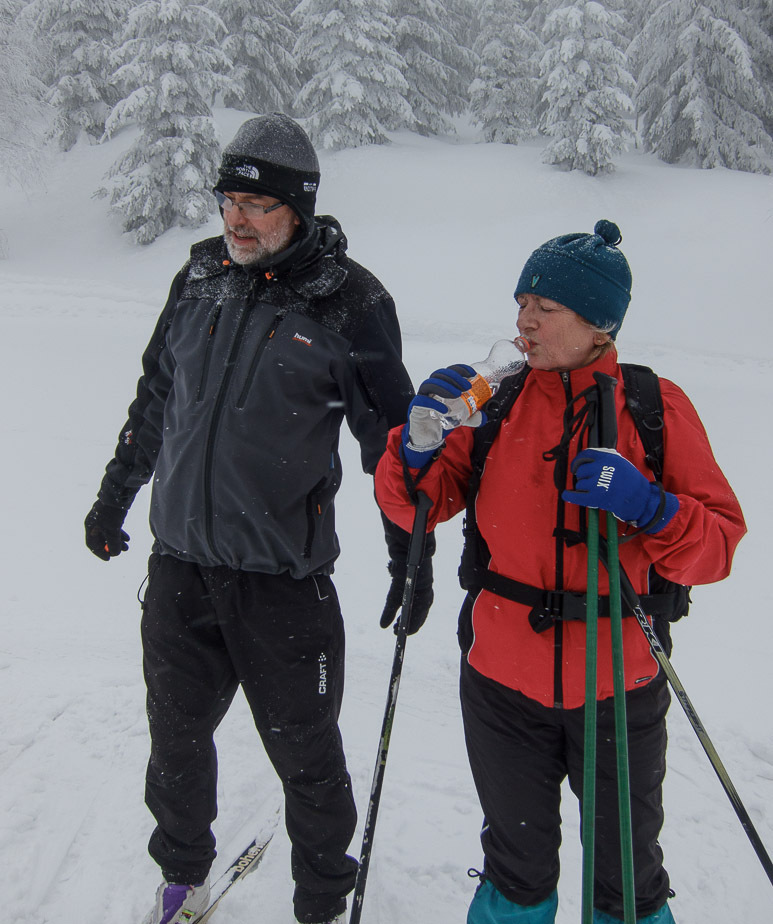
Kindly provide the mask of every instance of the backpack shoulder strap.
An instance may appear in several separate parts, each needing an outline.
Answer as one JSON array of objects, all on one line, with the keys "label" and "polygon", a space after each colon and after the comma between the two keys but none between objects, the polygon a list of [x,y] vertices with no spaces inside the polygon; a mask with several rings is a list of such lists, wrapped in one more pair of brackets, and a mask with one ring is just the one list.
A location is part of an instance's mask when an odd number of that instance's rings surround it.
[{"label": "backpack shoulder strap", "polygon": [[663,432],[664,424],[664,409],[658,376],[648,366],[626,363],[621,363],[625,392],[626,404],[633,418],[645,452],[645,458],[657,481],[661,481],[664,458]]},{"label": "backpack shoulder strap", "polygon": [[514,375],[504,378],[496,394],[485,404],[486,423],[475,430],[471,459],[473,467],[473,479],[477,479],[475,483],[475,493],[490,448],[496,438],[502,422],[509,412],[519,395],[530,371],[530,367],[526,364]]},{"label": "backpack shoulder strap", "polygon": [[485,405],[486,423],[475,430],[471,457],[472,469],[468,486],[466,509],[463,531],[465,541],[459,571],[459,578],[462,587],[469,590],[479,588],[476,575],[480,561],[486,566],[490,557],[487,547],[477,528],[476,513],[476,501],[482,475],[490,448],[495,440],[502,422],[509,412],[520,393],[531,368],[525,363],[521,370],[503,380],[497,392]]}]

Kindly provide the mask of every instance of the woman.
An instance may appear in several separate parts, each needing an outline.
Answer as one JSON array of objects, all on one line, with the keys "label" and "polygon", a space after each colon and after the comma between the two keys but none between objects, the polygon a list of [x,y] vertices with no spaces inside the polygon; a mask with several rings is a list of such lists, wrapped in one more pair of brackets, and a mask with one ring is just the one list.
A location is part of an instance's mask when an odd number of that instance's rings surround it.
[{"label": "woman", "polygon": [[[552,924],[557,908],[560,788],[565,777],[579,800],[582,796],[585,671],[585,622],[579,619],[535,620],[532,605],[496,591],[503,577],[540,590],[584,592],[587,584],[586,506],[610,509],[633,535],[620,545],[620,563],[638,594],[651,594],[653,580],[689,585],[719,581],[728,575],[734,550],[746,530],[742,511],[714,458],[702,424],[685,394],[669,380],[659,380],[664,408],[662,487],[655,482],[625,396],[614,343],[630,301],[631,275],[616,224],[601,220],[591,234],[570,234],[550,240],[529,257],[517,285],[518,324],[530,369],[518,399],[506,413],[487,456],[474,507],[477,528],[490,553],[488,569],[497,579],[467,597],[460,616],[461,700],[468,755],[485,818],[481,837],[486,863],[468,914],[468,924]],[[417,481],[432,501],[428,530],[465,509],[471,474],[474,427],[485,419],[479,414],[451,432],[441,430],[442,397],[454,398],[467,388],[474,369],[457,366],[434,373],[411,404],[407,425],[393,430],[376,475],[377,497],[387,517],[410,530],[414,514],[408,491]],[[661,788],[665,770],[667,687],[637,620],[626,618],[623,627],[637,921],[641,924],[668,924],[674,920],[667,903],[670,887],[658,840],[663,818]],[[624,916],[616,780],[610,620],[601,618],[598,630],[598,728],[594,910],[595,924],[621,922]],[[586,398],[599,372],[616,378],[617,454],[587,448],[588,432],[582,424]],[[604,567],[599,572],[599,595],[609,594]]]}]

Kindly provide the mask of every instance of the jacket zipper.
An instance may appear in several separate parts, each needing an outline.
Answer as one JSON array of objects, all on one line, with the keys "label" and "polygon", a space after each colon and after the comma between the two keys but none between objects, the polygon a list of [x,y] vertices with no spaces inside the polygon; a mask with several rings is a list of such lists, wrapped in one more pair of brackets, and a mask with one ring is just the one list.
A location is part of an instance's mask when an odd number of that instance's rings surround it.
[{"label": "jacket zipper", "polygon": [[[562,620],[556,620],[554,628],[554,708],[563,708],[563,624]],[[556,553],[556,590],[563,590],[563,557],[564,539],[563,532],[565,503],[561,497],[560,489],[558,495],[557,524]],[[572,399],[571,380],[568,372],[564,371],[560,373],[561,378],[564,389],[567,406]],[[558,462],[564,466],[564,479],[566,476],[566,460]]]},{"label": "jacket zipper", "polygon": [[269,342],[275,334],[284,317],[283,313],[278,313],[274,318],[269,328],[260,340],[250,364],[246,380],[237,401],[236,406],[237,409],[243,409],[261,358]]},{"label": "jacket zipper", "polygon": [[215,332],[222,309],[222,301],[218,301],[215,307],[210,320],[210,325],[200,379],[197,391],[196,400],[199,403],[202,399],[208,376]]},{"label": "jacket zipper", "polygon": [[235,369],[245,330],[250,314],[249,310],[243,306],[233,343],[227,360],[223,377],[215,400],[205,450],[204,479],[205,528],[207,542],[214,557],[216,557],[215,548],[214,527],[213,491],[212,484],[214,463],[215,441],[229,385]]}]

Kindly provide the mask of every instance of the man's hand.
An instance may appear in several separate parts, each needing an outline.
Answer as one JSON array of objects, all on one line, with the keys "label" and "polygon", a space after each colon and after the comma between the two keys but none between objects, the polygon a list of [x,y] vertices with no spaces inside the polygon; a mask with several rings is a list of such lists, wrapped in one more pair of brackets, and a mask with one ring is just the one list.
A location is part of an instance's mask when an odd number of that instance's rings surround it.
[{"label": "man's hand", "polygon": [[128,511],[107,505],[97,499],[85,520],[85,537],[86,545],[93,554],[104,561],[108,561],[122,552],[128,550],[129,535],[121,528]]}]

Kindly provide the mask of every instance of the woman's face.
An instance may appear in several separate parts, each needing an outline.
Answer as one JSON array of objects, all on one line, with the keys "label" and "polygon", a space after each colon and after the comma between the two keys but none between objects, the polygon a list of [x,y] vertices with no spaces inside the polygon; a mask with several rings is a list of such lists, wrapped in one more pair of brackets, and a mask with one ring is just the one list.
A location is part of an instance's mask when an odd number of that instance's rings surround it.
[{"label": "woman's face", "polygon": [[528,340],[530,345],[527,355],[529,364],[533,369],[564,371],[579,368],[591,362],[600,347],[610,339],[609,334],[596,332],[578,315],[567,307],[553,300],[531,293],[523,293],[516,296],[519,307],[517,322],[518,332]]}]

